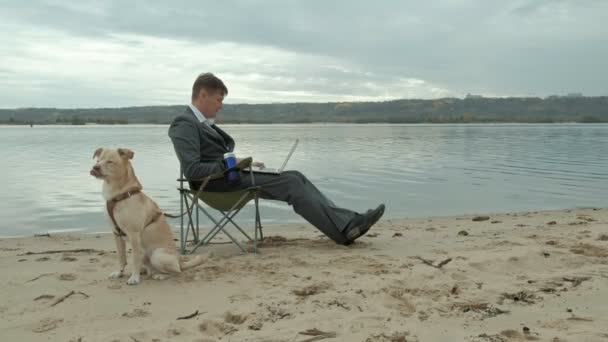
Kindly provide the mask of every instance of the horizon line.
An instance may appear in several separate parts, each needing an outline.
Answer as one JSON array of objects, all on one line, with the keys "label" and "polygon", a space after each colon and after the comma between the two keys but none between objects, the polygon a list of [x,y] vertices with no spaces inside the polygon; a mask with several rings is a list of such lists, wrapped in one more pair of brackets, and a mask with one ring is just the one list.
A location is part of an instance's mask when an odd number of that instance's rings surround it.
[{"label": "horizon line", "polygon": [[[256,106],[257,105],[278,105],[301,104],[329,104],[333,103],[338,104],[348,103],[352,104],[363,103],[382,103],[400,101],[433,101],[449,99],[463,100],[496,99],[546,99],[563,98],[567,99],[588,98],[601,98],[608,97],[608,95],[587,96],[579,93],[575,94],[561,95],[533,96],[487,96],[471,94],[464,97],[454,97],[424,98],[399,98],[387,100],[367,101],[330,101],[310,102],[306,101],[294,102],[276,102],[254,103],[226,103],[225,106],[246,105]],[[38,109],[66,109],[70,110],[83,109],[112,109],[131,108],[187,106],[188,102],[183,104],[136,105],[110,107],[106,106],[90,107],[24,107],[0,108],[0,110],[15,110]]]}]

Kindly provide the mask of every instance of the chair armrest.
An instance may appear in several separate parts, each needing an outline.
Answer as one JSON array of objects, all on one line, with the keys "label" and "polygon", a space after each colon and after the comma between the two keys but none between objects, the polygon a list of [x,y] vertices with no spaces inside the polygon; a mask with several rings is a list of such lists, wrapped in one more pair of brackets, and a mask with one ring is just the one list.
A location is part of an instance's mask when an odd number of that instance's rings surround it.
[{"label": "chair armrest", "polygon": [[194,179],[190,179],[181,177],[176,180],[179,182],[186,182],[190,181],[197,182],[202,182],[209,178],[212,180],[218,179],[224,177],[224,174],[222,173],[216,173],[202,178]]},{"label": "chair armrest", "polygon": [[223,174],[225,174],[231,171],[240,170],[244,170],[250,167],[252,163],[252,157],[248,157],[241,160],[234,166],[223,171]]},{"label": "chair armrest", "polygon": [[224,170],[221,172],[215,173],[205,177],[198,179],[189,179],[182,177],[178,178],[177,181],[190,181],[203,182],[208,179],[211,180],[219,179],[224,177],[226,173],[236,170],[242,170],[246,169],[250,167],[252,163],[252,157],[248,157],[239,161],[234,167]]},{"label": "chair armrest", "polygon": [[234,168],[241,170],[245,169],[251,166],[253,160],[252,157],[248,157],[238,161],[240,162],[236,164]]}]

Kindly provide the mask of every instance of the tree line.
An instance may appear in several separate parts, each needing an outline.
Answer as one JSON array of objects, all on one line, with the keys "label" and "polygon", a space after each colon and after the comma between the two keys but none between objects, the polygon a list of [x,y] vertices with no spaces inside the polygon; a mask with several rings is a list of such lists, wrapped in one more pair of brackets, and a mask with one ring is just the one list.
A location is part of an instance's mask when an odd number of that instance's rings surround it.
[{"label": "tree line", "polygon": [[[283,103],[265,104],[225,104],[219,117],[223,123],[415,123],[499,123],[516,122],[520,123],[601,122],[608,122],[608,96],[594,97],[553,97],[546,98],[528,97],[493,98],[445,98],[430,100],[410,99],[376,102]],[[169,105],[114,108],[73,109],[43,108],[0,109],[0,123],[5,124],[154,124],[169,124],[175,116],[184,112],[186,105]]]}]

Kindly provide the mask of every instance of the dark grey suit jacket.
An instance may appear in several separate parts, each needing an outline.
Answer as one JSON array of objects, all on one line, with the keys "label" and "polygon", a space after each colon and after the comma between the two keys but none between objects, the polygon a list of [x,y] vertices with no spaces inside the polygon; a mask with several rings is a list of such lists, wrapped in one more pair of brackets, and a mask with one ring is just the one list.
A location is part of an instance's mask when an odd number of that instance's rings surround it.
[{"label": "dark grey suit jacket", "polygon": [[225,132],[218,127],[214,125],[215,129],[204,123],[199,122],[190,107],[186,107],[185,113],[177,117],[172,122],[169,129],[168,134],[171,139],[183,173],[185,177],[190,180],[196,180],[224,170],[223,157],[224,153],[233,151],[235,143],[233,139]]}]

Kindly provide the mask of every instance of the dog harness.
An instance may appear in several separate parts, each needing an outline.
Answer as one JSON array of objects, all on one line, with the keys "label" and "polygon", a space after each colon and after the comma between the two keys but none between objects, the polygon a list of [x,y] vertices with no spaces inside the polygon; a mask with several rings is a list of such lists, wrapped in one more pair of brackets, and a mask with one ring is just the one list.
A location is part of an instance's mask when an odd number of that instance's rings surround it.
[{"label": "dog harness", "polygon": [[[118,195],[107,201],[106,204],[107,211],[114,225],[113,231],[114,235],[122,237],[126,235],[122,229],[118,225],[114,217],[114,208],[117,203],[128,198],[137,194],[141,193],[141,189],[137,188],[133,188],[126,192]],[[162,214],[162,212],[157,212],[155,216],[144,226],[144,228],[148,226],[157,220]]]}]

